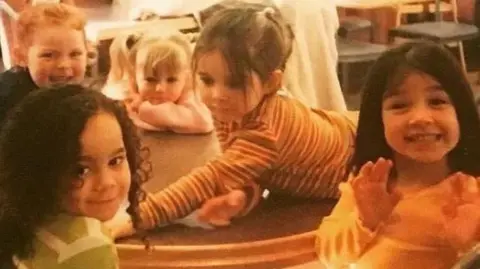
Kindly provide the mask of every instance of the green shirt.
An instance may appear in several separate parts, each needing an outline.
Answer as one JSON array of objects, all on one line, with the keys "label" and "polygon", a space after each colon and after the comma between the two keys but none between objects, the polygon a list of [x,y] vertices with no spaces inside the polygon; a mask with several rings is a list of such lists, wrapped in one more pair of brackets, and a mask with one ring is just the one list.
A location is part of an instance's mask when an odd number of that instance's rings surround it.
[{"label": "green shirt", "polygon": [[14,259],[18,269],[83,269],[87,268],[104,269],[118,269],[118,258],[114,242],[110,236],[108,230],[104,227],[100,221],[92,218],[73,216],[61,214],[52,222],[38,231],[34,243],[34,254],[31,259],[18,261]]}]

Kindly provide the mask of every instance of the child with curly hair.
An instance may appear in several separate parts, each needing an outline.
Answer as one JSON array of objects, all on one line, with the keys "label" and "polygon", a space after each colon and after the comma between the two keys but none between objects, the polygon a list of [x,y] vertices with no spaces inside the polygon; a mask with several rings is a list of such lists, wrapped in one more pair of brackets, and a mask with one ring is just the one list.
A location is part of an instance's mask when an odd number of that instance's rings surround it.
[{"label": "child with curly hair", "polygon": [[22,100],[12,111],[7,118],[0,137],[0,228],[0,268],[35,268],[39,269],[54,268],[118,268],[118,259],[113,241],[107,229],[101,222],[112,219],[124,201],[128,200],[129,204],[127,211],[131,216],[135,227],[138,220],[138,204],[143,198],[141,186],[149,177],[150,167],[139,139],[124,107],[100,93],[82,86],[70,84],[34,91]]}]

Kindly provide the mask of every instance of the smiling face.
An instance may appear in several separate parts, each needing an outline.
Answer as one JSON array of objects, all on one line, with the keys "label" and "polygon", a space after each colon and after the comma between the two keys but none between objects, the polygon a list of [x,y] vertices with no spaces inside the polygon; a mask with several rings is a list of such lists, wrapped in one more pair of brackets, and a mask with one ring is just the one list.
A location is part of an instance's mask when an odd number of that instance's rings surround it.
[{"label": "smiling face", "polygon": [[111,219],[115,214],[126,199],[130,187],[131,179],[131,175],[129,165],[127,161],[125,148],[122,136],[122,131],[115,117],[106,113],[99,113],[88,120],[82,133],[80,138],[81,150],[81,155],[74,174],[73,185],[69,194],[64,199],[64,207],[67,212],[73,215],[79,215],[98,219],[104,221]]},{"label": "smiling face", "polygon": [[394,150],[394,160],[403,159],[412,160],[421,163],[433,163],[446,160],[448,154],[457,144],[459,140],[459,126],[455,109],[448,95],[437,81],[428,75],[417,72],[411,72],[406,75],[401,83],[386,93],[382,105],[382,115],[386,140],[389,146]]},{"label": "smiling face", "polygon": [[80,82],[84,79],[87,61],[86,42],[83,32],[66,26],[48,26],[39,31],[35,31],[32,35],[30,45],[21,50],[19,62],[21,66],[28,67],[31,76],[36,85],[40,87],[47,87],[55,84]]}]

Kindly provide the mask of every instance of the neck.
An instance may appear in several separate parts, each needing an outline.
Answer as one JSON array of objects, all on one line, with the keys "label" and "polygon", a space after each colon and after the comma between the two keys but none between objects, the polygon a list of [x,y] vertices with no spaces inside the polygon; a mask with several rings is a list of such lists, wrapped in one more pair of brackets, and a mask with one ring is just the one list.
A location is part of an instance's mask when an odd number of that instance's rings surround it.
[{"label": "neck", "polygon": [[430,163],[423,163],[413,160],[405,158],[396,158],[395,162],[395,166],[397,173],[396,180],[396,184],[400,186],[417,186],[422,187],[434,185],[440,182],[448,176],[451,172],[448,163],[447,158],[443,158],[442,160],[436,162]]}]

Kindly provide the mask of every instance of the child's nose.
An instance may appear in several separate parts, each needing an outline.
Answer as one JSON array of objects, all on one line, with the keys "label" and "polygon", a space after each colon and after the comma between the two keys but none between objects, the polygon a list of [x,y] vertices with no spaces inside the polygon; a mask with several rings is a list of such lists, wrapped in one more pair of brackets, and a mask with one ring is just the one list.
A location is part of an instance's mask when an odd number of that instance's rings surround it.
[{"label": "child's nose", "polygon": [[223,98],[224,100],[224,98],[222,94],[220,89],[216,87],[212,89],[210,93],[211,97],[211,100],[215,102],[220,102]]},{"label": "child's nose", "polygon": [[155,91],[160,93],[164,93],[166,89],[166,87],[165,83],[158,83],[156,86]]},{"label": "child's nose", "polygon": [[412,115],[410,121],[411,124],[420,123],[429,123],[433,121],[431,109],[424,105],[420,105],[413,108],[411,115]]},{"label": "child's nose", "polygon": [[69,69],[71,66],[71,60],[66,57],[65,57],[58,59],[57,67],[61,69]]},{"label": "child's nose", "polygon": [[102,191],[109,188],[113,187],[116,183],[115,177],[115,173],[114,172],[109,170],[110,169],[103,169],[103,171],[102,171],[98,174],[95,186],[95,190]]}]

